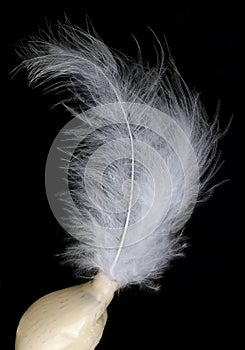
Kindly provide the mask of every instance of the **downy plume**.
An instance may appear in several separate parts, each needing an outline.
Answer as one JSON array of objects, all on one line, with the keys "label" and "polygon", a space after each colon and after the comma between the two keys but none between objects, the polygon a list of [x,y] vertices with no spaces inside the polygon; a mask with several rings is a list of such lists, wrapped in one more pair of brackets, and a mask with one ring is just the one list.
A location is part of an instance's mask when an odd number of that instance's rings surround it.
[{"label": "downy plume", "polygon": [[107,47],[94,31],[91,34],[68,24],[59,25],[57,38],[50,32],[29,41],[22,53],[24,60],[22,64],[29,71],[29,81],[32,86],[43,85],[51,91],[66,91],[66,99],[61,101],[67,109],[78,122],[76,127],[68,129],[63,133],[72,146],[63,147],[63,155],[66,159],[65,170],[69,191],[61,197],[67,214],[63,224],[68,232],[77,240],[67,251],[67,257],[77,266],[78,276],[87,271],[101,270],[111,278],[116,280],[123,286],[134,283],[154,287],[155,281],[162,273],[172,259],[182,254],[185,244],[182,233],[184,226],[191,215],[196,203],[205,200],[213,190],[207,185],[219,166],[219,152],[217,152],[217,142],[220,137],[217,116],[210,122],[197,94],[190,91],[181,77],[171,57],[165,63],[163,49],[156,37],[159,47],[156,67],[151,67],[144,62],[138,45],[138,59],[133,59]]}]

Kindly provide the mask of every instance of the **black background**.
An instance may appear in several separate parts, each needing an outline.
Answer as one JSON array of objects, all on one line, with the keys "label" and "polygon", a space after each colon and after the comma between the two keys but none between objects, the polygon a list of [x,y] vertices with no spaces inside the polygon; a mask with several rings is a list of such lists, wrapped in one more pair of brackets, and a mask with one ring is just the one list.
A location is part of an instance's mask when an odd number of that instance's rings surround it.
[{"label": "black background", "polygon": [[1,81],[4,94],[1,106],[1,134],[3,142],[2,153],[2,172],[5,176],[2,185],[5,196],[3,201],[4,213],[2,221],[4,227],[1,234],[1,300],[0,350],[14,349],[15,331],[20,318],[29,305],[44,294],[79,283],[72,274],[72,268],[61,264],[61,258],[56,256],[65,247],[64,232],[54,218],[46,198],[44,180],[45,162],[52,141],[63,125],[70,119],[60,106],[50,110],[56,99],[51,95],[43,95],[40,89],[32,90],[28,88],[26,73],[22,71],[11,81],[8,74],[20,61],[14,50],[21,40],[38,32],[38,28],[46,27],[45,21],[52,23],[64,19],[64,12],[71,22],[85,28],[85,16],[88,15],[98,33],[107,44],[129,55],[136,55],[136,48],[130,33],[134,34],[140,43],[144,57],[154,64],[153,36],[146,26],[150,26],[161,39],[166,36],[171,52],[182,75],[188,85],[201,93],[201,97],[209,114],[214,115],[218,99],[221,103],[220,118],[221,127],[225,128],[232,114],[234,118],[228,133],[220,144],[225,162],[215,180],[219,182],[225,179],[230,180],[218,188],[209,202],[197,209],[186,228],[190,246],[184,259],[173,261],[161,282],[163,288],[156,294],[135,287],[122,291],[109,306],[109,318],[103,337],[97,349],[167,349],[176,347],[219,349],[230,341],[235,350],[239,333],[238,322],[241,304],[238,300],[242,276],[239,271],[241,252],[239,213],[239,170],[241,157],[239,139],[241,127],[241,114],[239,110],[240,92],[240,45],[239,10],[234,2],[214,1],[210,3],[193,1],[181,2],[152,1],[136,5],[119,2],[87,5],[81,1],[68,1],[67,5],[41,4],[10,4],[2,9],[2,20],[1,43],[3,47]]}]

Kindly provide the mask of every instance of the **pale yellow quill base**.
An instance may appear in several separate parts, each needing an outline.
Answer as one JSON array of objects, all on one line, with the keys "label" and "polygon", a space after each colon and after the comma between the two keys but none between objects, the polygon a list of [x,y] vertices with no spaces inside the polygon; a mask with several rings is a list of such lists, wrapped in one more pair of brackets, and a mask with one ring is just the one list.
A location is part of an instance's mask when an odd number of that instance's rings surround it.
[{"label": "pale yellow quill base", "polygon": [[21,319],[17,330],[15,350],[93,350],[99,342],[105,326],[107,318],[107,313],[106,308],[111,301],[115,291],[118,287],[117,282],[111,280],[100,271],[91,282],[68,288],[54,292],[43,297],[30,306]]}]

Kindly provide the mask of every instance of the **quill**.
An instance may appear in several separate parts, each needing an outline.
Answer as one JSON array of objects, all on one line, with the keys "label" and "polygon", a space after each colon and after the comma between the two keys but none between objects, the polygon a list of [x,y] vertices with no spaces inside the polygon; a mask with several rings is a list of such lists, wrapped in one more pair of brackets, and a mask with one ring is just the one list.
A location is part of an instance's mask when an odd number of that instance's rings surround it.
[{"label": "quill", "polygon": [[[67,249],[66,256],[76,267],[78,275],[99,271],[109,281],[114,281],[112,291],[131,284],[138,284],[152,288],[158,287],[156,282],[173,258],[183,254],[185,243],[182,232],[183,228],[191,215],[196,203],[205,200],[212,193],[213,187],[208,187],[210,180],[218,169],[220,153],[216,151],[220,135],[217,116],[210,122],[197,94],[190,91],[181,77],[171,57],[165,62],[163,49],[158,40],[160,54],[157,55],[157,64],[152,69],[143,59],[139,48],[137,61],[107,47],[94,31],[89,33],[68,24],[59,25],[58,37],[50,33],[39,38],[30,40],[22,54],[24,60],[22,64],[29,71],[29,81],[32,86],[44,85],[51,92],[65,92],[70,95],[61,101],[74,118],[59,134],[56,139],[66,143],[58,147],[63,151],[62,166],[67,176],[61,198],[67,214],[65,218],[58,214],[57,208],[61,205],[49,200],[54,213],[61,224],[76,239],[76,243]],[[49,178],[54,169],[52,163],[57,154],[57,142],[53,143],[47,163],[47,192],[49,199],[53,196]]]}]

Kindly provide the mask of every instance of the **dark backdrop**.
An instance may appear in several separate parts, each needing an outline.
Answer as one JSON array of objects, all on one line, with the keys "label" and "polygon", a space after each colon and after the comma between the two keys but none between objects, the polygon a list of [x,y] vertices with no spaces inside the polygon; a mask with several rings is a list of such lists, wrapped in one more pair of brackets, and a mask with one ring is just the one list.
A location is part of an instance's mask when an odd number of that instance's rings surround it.
[{"label": "dark backdrop", "polygon": [[6,5],[2,10],[2,22],[1,41],[3,46],[2,85],[4,96],[2,102],[2,172],[5,176],[2,185],[4,193],[1,241],[1,291],[1,307],[0,350],[14,349],[15,331],[20,318],[29,305],[44,294],[79,283],[72,275],[72,268],[61,264],[61,259],[56,256],[65,246],[63,230],[56,221],[47,202],[44,183],[45,162],[52,141],[60,129],[70,119],[60,106],[51,111],[51,107],[56,101],[52,95],[42,95],[40,88],[34,91],[27,87],[26,72],[20,72],[13,80],[9,80],[9,73],[20,61],[14,50],[22,38],[37,33],[39,27],[45,27],[45,19],[52,23],[64,19],[64,12],[72,23],[85,27],[85,15],[89,16],[97,31],[107,44],[129,55],[136,55],[136,48],[130,33],[134,34],[141,45],[144,56],[154,63],[153,37],[147,28],[148,24],[161,39],[165,35],[178,68],[189,86],[198,90],[209,114],[214,115],[218,99],[221,103],[220,118],[221,127],[225,128],[232,114],[234,118],[228,133],[220,144],[225,162],[216,178],[216,183],[225,179],[231,180],[215,190],[215,194],[209,202],[197,209],[185,230],[190,244],[184,259],[173,261],[161,282],[163,288],[156,294],[135,287],[127,289],[115,297],[109,308],[109,319],[99,349],[167,349],[181,346],[188,348],[222,348],[222,344],[236,341],[239,334],[236,323],[239,313],[240,304],[238,300],[241,276],[239,272],[241,251],[239,216],[239,181],[240,153],[239,134],[241,127],[241,115],[239,111],[240,91],[239,76],[240,72],[239,53],[240,45],[239,12],[234,2],[214,1],[209,3],[193,1],[182,2],[152,1],[136,5],[123,3],[104,3],[87,5],[82,2],[69,1],[67,5],[37,4]]}]

